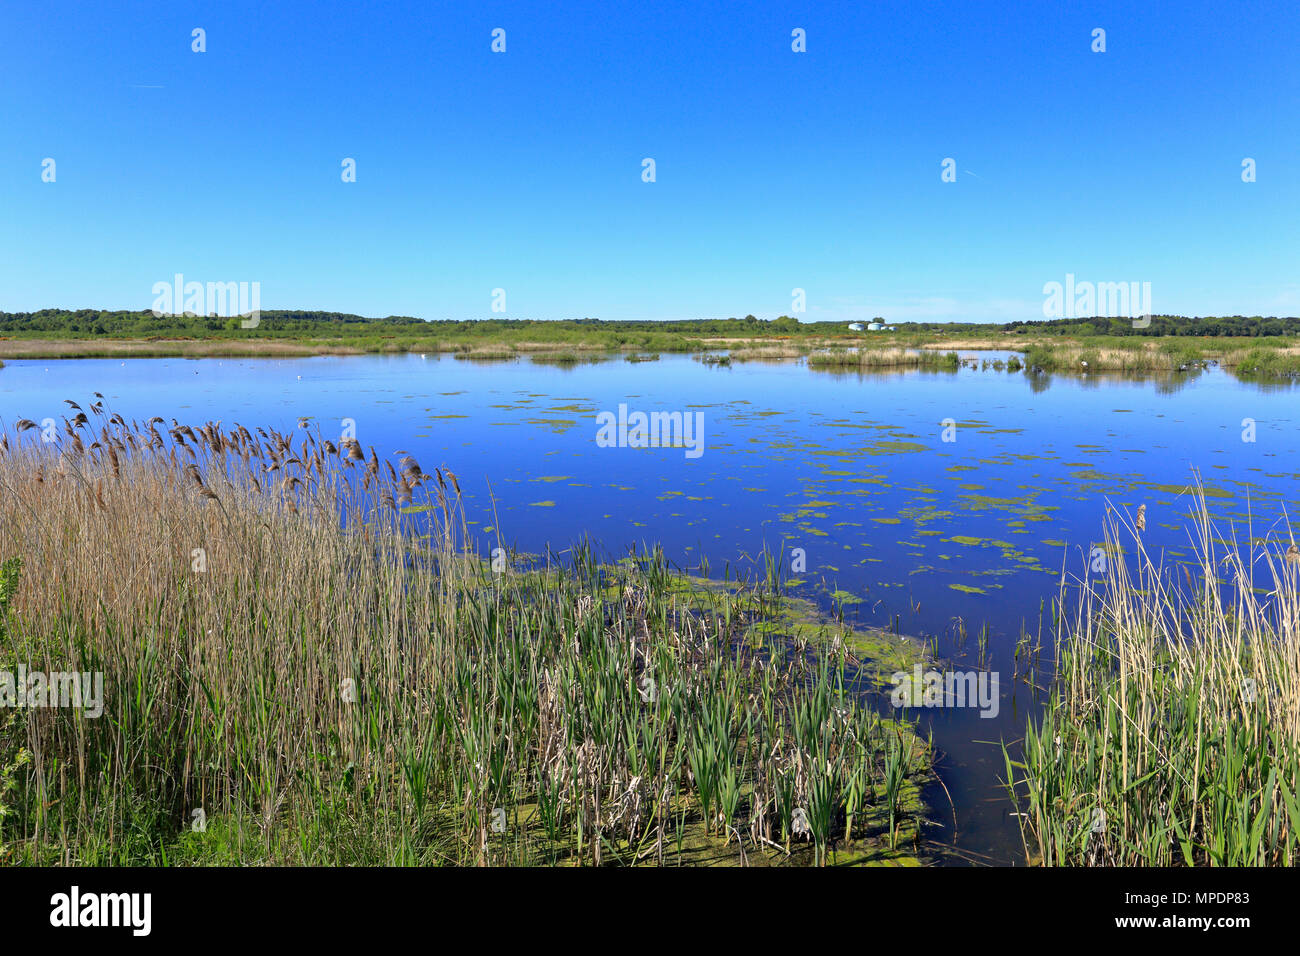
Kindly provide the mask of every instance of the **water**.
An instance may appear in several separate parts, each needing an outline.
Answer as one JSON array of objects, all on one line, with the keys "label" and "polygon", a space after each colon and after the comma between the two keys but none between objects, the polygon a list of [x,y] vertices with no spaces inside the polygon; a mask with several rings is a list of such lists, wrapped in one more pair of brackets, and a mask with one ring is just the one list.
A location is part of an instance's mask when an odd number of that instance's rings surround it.
[{"label": "water", "polygon": [[[480,364],[432,355],[289,359],[12,360],[0,372],[0,419],[60,419],[68,398],[86,407],[97,390],[127,421],[158,415],[192,424],[210,420],[290,430],[307,415],[326,437],[337,437],[350,419],[363,446],[395,462],[399,452],[457,473],[483,552],[499,543],[529,553],[560,551],[588,534],[612,556],[655,542],[682,568],[751,569],[764,548],[781,555],[798,593],[843,610],[847,619],[933,639],[955,669],[989,669],[1001,675],[999,713],[988,719],[974,709],[912,710],[935,735],[944,787],[930,792],[940,838],[981,859],[1010,863],[1021,858],[1018,832],[999,783],[1004,768],[998,741],[1018,739],[1035,704],[1029,686],[1012,681],[1014,647],[1023,632],[1047,636],[1062,571],[1082,575],[1099,540],[1107,503],[1124,510],[1147,505],[1146,547],[1175,563],[1191,554],[1185,526],[1196,470],[1207,486],[1212,513],[1225,522],[1252,523],[1255,537],[1284,528],[1283,513],[1299,513],[1300,436],[1294,391],[1241,383],[1217,370],[1154,378],[1040,376],[965,368],[955,372],[828,373],[797,362],[710,367],[681,355],[635,364],[620,359],[560,368],[521,360]],[[622,403],[631,410],[702,413],[704,453],[692,458],[685,448],[598,447],[596,415]],[[987,627],[987,662],[978,663],[978,633]],[[792,569],[801,548],[806,570]]]}]

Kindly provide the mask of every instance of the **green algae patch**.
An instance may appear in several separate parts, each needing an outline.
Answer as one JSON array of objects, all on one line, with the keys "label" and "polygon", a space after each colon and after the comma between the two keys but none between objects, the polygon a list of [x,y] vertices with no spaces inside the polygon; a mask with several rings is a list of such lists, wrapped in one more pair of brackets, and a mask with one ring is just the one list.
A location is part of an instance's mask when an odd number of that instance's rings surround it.
[{"label": "green algae patch", "polygon": [[965,535],[955,535],[943,540],[950,542],[970,546],[992,546],[1002,548],[1010,548],[1013,546],[1008,542],[1002,541],[995,539],[977,537]]},{"label": "green algae patch", "polygon": [[[1199,490],[1196,486],[1146,483],[1140,483],[1155,491],[1178,496],[1185,495],[1195,497]],[[1220,488],[1208,485],[1199,489],[1207,498],[1228,499],[1235,497],[1232,493]]]},{"label": "green algae patch", "polygon": [[532,418],[524,420],[527,424],[545,427],[549,429],[554,433],[563,433],[574,427],[578,424],[576,420],[553,418]]},{"label": "green algae patch", "polygon": [[870,455],[887,455],[916,453],[929,451],[929,446],[915,442],[892,440],[882,440],[873,443],[865,452]]},{"label": "green algae patch", "polygon": [[[860,663],[859,674],[879,689],[892,686],[891,676],[898,671],[908,671],[913,665],[927,661],[924,646],[917,640],[875,628],[857,628],[831,619],[811,601],[783,594],[765,619],[757,622],[751,628],[751,637],[778,635],[807,639],[812,647],[833,646],[837,641],[854,653]],[[855,597],[851,603],[861,603]]]}]

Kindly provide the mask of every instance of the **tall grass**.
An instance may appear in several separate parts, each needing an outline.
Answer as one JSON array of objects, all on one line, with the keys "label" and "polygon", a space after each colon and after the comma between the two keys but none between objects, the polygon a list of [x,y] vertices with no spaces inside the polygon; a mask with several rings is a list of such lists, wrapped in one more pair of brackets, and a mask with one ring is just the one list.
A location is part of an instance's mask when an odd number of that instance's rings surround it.
[{"label": "tall grass", "polygon": [[894,348],[835,348],[827,350],[812,352],[806,358],[810,368],[848,369],[859,368],[931,368],[955,370],[960,366],[957,353],[918,349]]},{"label": "tall grass", "polygon": [[1027,858],[1045,865],[1210,865],[1221,866],[1295,865],[1300,859],[1300,633],[1300,552],[1287,534],[1260,542],[1220,538],[1201,495],[1193,516],[1193,561],[1166,568],[1143,547],[1141,524],[1111,514],[1105,528],[1108,574],[1085,581],[1069,612],[1058,618],[1061,658],[1045,716],[1030,723],[1019,759],[1004,747],[1008,779],[1021,810]]},{"label": "tall grass", "polygon": [[885,844],[916,839],[919,807],[897,799],[899,768],[913,790],[927,768],[926,747],[909,726],[881,718],[866,704],[842,630],[785,638],[752,625],[781,600],[765,588],[699,586],[669,567],[660,551],[609,564],[580,544],[566,562],[513,567],[479,561],[470,544],[456,476],[404,459],[397,469],[358,444],[300,431],[129,423],[96,403],[47,443],[28,420],[0,436],[0,554],[22,558],[6,568],[0,667],[104,673],[105,702],[99,719],[66,708],[0,710],[0,861],[43,864],[236,863],[302,864],[820,862],[852,840],[862,855],[891,855]]},{"label": "tall grass", "polygon": [[1248,380],[1293,379],[1300,376],[1300,352],[1273,346],[1264,346],[1239,351],[1232,356],[1231,366],[1239,378]]},{"label": "tall grass", "polygon": [[1216,362],[1242,379],[1263,381],[1293,379],[1300,375],[1300,353],[1288,339],[1265,340],[1253,339],[1199,339],[1180,337],[1157,339],[1113,337],[1093,337],[1061,343],[1037,342],[1026,347],[1024,363],[1031,371],[1060,372],[1092,372],[1109,371],[1151,373],[1196,372]]}]

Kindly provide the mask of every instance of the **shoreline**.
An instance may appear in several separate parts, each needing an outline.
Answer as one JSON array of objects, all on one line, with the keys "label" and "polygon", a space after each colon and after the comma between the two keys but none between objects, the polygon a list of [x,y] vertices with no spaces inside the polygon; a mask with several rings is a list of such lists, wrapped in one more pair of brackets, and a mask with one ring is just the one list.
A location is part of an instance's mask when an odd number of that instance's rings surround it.
[{"label": "shoreline", "polygon": [[950,339],[935,336],[890,334],[875,339],[858,336],[803,338],[681,338],[669,343],[538,342],[534,340],[473,342],[415,338],[362,344],[339,339],[315,340],[266,335],[238,338],[71,338],[65,339],[0,337],[0,369],[5,361],[130,358],[297,358],[341,356],[430,354],[472,361],[502,361],[522,357],[559,364],[622,359],[635,362],[657,359],[660,353],[698,356],[724,352],[722,363],[806,361],[810,369],[834,371],[919,367],[935,370],[955,370],[963,364],[955,359],[960,351],[1008,352],[1019,358],[1008,370],[1032,374],[1058,372],[1135,372],[1144,373],[1197,372],[1212,364],[1254,381],[1284,381],[1300,377],[1300,346],[1285,338],[1241,338],[1200,340],[1189,336],[1073,338],[1037,335],[1004,341],[957,335]]}]

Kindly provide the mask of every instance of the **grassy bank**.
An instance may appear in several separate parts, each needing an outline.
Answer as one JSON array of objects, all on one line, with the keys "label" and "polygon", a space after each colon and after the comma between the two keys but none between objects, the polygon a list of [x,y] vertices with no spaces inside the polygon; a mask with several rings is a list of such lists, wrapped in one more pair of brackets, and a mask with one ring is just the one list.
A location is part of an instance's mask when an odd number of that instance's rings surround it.
[{"label": "grassy bank", "polygon": [[1192,339],[1179,337],[1161,340],[1139,339],[1093,338],[1059,343],[1033,343],[1024,349],[1024,363],[1031,371],[1058,372],[1091,372],[1110,371],[1148,373],[1194,371],[1215,363],[1246,379],[1262,379],[1294,378],[1300,374],[1300,347],[1291,339]]},{"label": "grassy bank", "polygon": [[1293,866],[1300,862],[1300,659],[1300,554],[1285,528],[1265,542],[1240,546],[1213,527],[1202,497],[1192,537],[1196,557],[1188,564],[1164,568],[1142,545],[1142,521],[1111,516],[1105,533],[1110,570],[1084,583],[1081,597],[1060,621],[1061,658],[1045,717],[1029,726],[1020,759],[1007,758],[1007,773],[1019,806],[1028,860],[1048,865],[1138,865]]},{"label": "grassy bank", "polygon": [[579,545],[564,563],[511,564],[504,550],[484,563],[469,548],[456,477],[404,459],[397,469],[356,445],[311,435],[126,423],[95,405],[49,443],[25,420],[0,445],[0,670],[103,673],[102,716],[73,707],[0,708],[0,864],[789,864],[914,861],[929,750],[909,724],[879,717],[864,696],[880,675],[920,656],[910,644],[825,622],[816,626],[771,582],[717,584],[689,579],[652,553],[610,564]]},{"label": "grassy bank", "polygon": [[[908,366],[892,355],[922,349],[943,353],[971,348],[1024,352],[1038,371],[1176,371],[1215,361],[1245,376],[1263,379],[1295,376],[1300,370],[1300,318],[1154,316],[1149,326],[1136,330],[1129,319],[1058,320],[1030,323],[902,323],[892,330],[854,331],[844,322],[802,322],[787,316],[765,321],[754,317],[673,321],[528,320],[494,318],[470,321],[424,320],[412,317],[367,318],[348,314],[278,310],[263,311],[256,328],[242,329],[239,318],[123,312],[49,309],[31,313],[0,313],[0,358],[230,357],[424,353],[451,354],[487,361],[527,355],[580,356],[730,351],[732,361],[777,361],[809,356],[815,367],[901,369]],[[850,356],[863,353],[869,357],[856,362]]]},{"label": "grassy bank", "polygon": [[122,312],[45,310],[33,313],[0,313],[0,357],[33,359],[147,357],[185,358],[375,354],[449,354],[470,360],[495,361],[527,356],[562,365],[632,354],[728,352],[730,361],[782,361],[807,357],[811,367],[835,370],[902,370],[910,367],[955,368],[950,352],[979,349],[1019,352],[1033,375],[1042,372],[1180,372],[1218,363],[1244,378],[1265,381],[1300,377],[1300,319],[1154,316],[1149,326],[1136,330],[1129,319],[1056,320],[1032,323],[905,323],[890,330],[857,331],[840,322],[800,322],[786,315],[766,322],[752,316],[718,320],[638,321],[487,319],[471,321],[426,321],[411,317],[367,318],[345,314],[275,310],[262,312],[257,328],[243,329],[238,318]]}]

